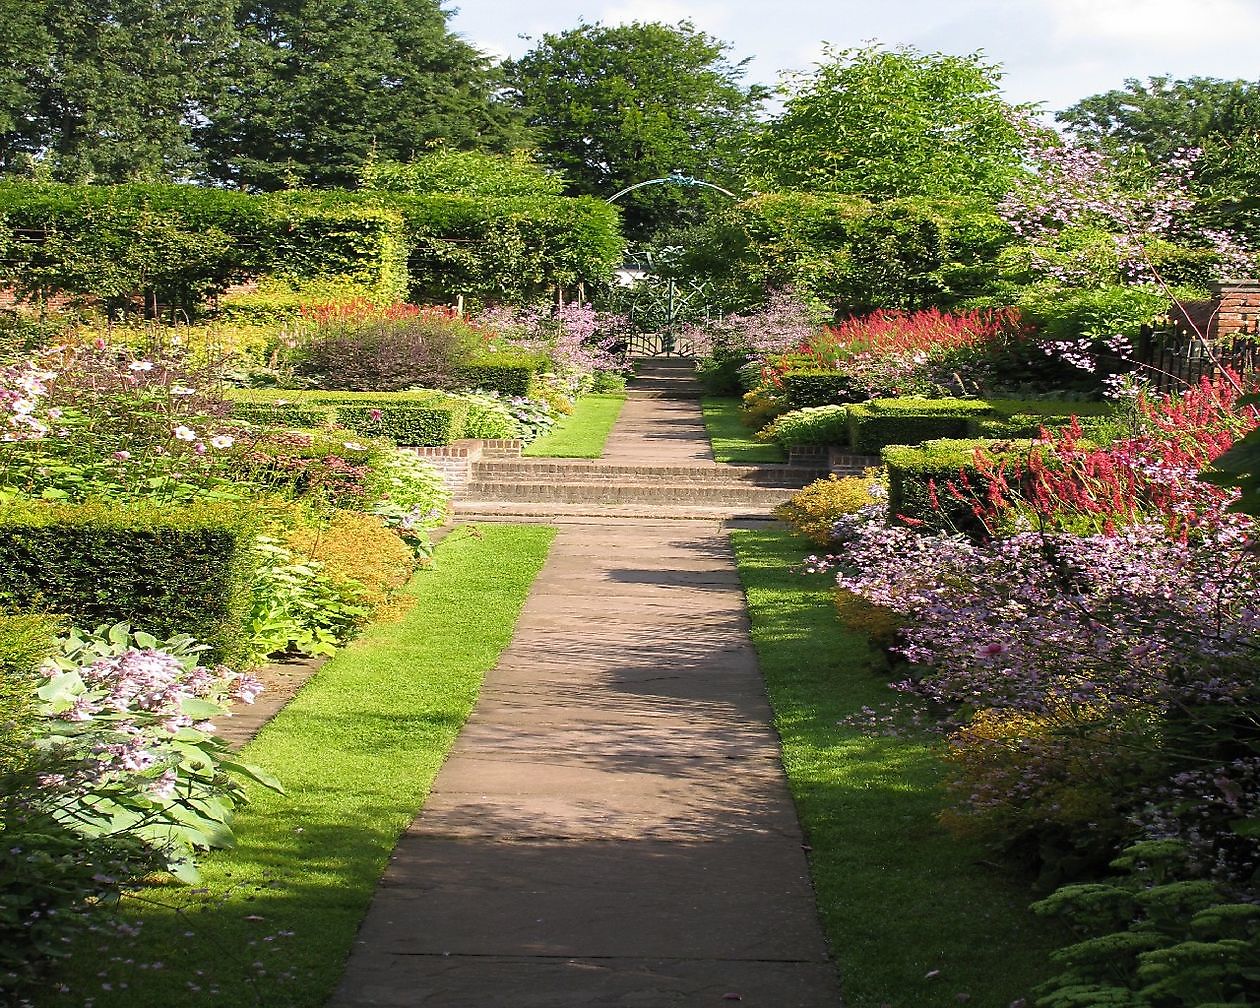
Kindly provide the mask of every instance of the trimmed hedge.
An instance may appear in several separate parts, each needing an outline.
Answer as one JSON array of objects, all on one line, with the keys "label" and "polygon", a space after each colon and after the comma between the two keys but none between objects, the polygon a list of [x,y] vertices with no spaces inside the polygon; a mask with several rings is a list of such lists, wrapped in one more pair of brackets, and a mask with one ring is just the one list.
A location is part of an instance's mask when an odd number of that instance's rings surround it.
[{"label": "trimmed hedge", "polygon": [[784,393],[790,409],[796,409],[854,402],[855,398],[850,378],[844,374],[836,371],[818,370],[791,370],[782,375]]},{"label": "trimmed hedge", "polygon": [[[947,483],[976,473],[975,458],[977,450],[988,451],[991,443],[979,440],[955,439],[941,439],[928,442],[920,446],[892,445],[883,449],[882,458],[887,471],[889,511],[891,515],[922,523],[932,529],[970,531],[975,525],[975,518],[970,505],[954,499],[947,489]],[[933,483],[936,488],[937,505],[931,501]]]},{"label": "trimmed hedge", "polygon": [[309,281],[332,281],[366,286],[380,300],[451,304],[460,293],[479,302],[526,300],[557,287],[608,279],[622,259],[619,211],[598,199],[553,196],[475,197],[445,194],[414,196],[391,193],[334,190],[294,191],[257,195],[193,185],[137,184],[99,186],[9,181],[0,184],[0,232],[9,237],[2,279],[30,296],[93,297],[115,302],[142,297],[193,313],[209,298],[241,278],[267,276],[300,286]]},{"label": "trimmed hedge", "polygon": [[386,437],[401,445],[411,447],[444,445],[465,436],[467,405],[456,397],[437,390],[424,390],[397,392],[345,392],[310,390],[245,389],[232,391],[228,396],[233,402],[233,415],[259,422],[281,424],[295,422],[287,419],[309,417],[318,422],[301,424],[315,427],[335,424],[362,435]]},{"label": "trimmed hedge", "polygon": [[0,605],[11,610],[55,613],[89,626],[125,621],[160,637],[184,632],[211,646],[213,658],[230,662],[244,657],[250,648],[244,626],[250,611],[250,590],[258,558],[252,546],[262,524],[257,513],[236,503],[164,504],[145,502],[122,505],[99,502],[76,504],[31,502],[8,508],[0,517]]},{"label": "trimmed hedge", "polygon": [[[104,186],[11,182],[0,183],[0,223],[13,231],[3,278],[30,295],[91,296],[111,300],[144,295],[193,312],[205,297],[217,293],[238,279],[265,274],[291,280],[322,278],[346,280],[366,286],[385,300],[399,300],[406,294],[408,248],[402,216],[396,210],[327,193],[293,192],[258,196],[192,185],[138,184]],[[155,260],[153,246],[160,247],[167,253]]]},{"label": "trimmed hedge", "polygon": [[900,398],[872,400],[849,408],[849,442],[855,453],[876,455],[886,446],[899,444],[912,445],[928,440],[946,438],[964,438],[976,435],[976,423],[979,418],[993,415],[994,411],[991,405],[981,400]]},{"label": "trimmed hedge", "polygon": [[499,355],[489,355],[457,368],[455,374],[461,388],[494,391],[506,396],[526,397],[536,390],[537,374],[545,363],[545,358],[540,355],[527,355],[519,356],[503,354]]}]

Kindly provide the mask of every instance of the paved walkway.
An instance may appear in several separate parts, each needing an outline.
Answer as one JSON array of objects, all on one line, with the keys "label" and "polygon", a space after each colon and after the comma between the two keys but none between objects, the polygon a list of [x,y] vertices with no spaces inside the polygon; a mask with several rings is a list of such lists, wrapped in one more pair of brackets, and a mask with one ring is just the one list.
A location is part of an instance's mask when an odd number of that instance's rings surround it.
[{"label": "paved walkway", "polygon": [[[375,899],[333,1005],[342,1008],[376,1005],[445,1008],[578,1008],[584,1006],[667,1008],[739,1003],[760,1008],[836,1008],[839,986],[820,931],[797,818],[786,787],[729,543],[718,523],[673,521],[563,525],[523,613],[514,640],[485,684],[479,704],[441,772],[423,812],[404,835]],[[613,438],[637,442],[655,465],[702,458],[707,448],[695,403],[631,399]]]}]

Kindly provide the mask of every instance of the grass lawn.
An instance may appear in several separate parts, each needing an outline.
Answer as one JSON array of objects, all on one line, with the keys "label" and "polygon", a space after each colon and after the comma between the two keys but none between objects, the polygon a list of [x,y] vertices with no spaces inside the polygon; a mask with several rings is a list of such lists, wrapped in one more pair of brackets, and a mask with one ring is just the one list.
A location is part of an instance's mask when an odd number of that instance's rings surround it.
[{"label": "grass lawn", "polygon": [[844,629],[833,613],[830,578],[793,572],[807,551],[804,542],[782,531],[744,531],[732,536],[750,607],[752,632],[782,740],[785,766],[809,844],[812,871],[823,923],[840,967],[847,1008],[957,1008],[1005,1008],[1048,974],[1047,952],[1064,937],[1026,910],[1036,896],[1027,884],[983,863],[985,851],[945,834],[934,820],[943,800],[937,790],[938,765],[927,743],[883,737],[836,723],[866,705],[877,707],[891,697],[885,678],[870,670],[865,638]]},{"label": "grass lawn", "polygon": [[[528,589],[544,560],[555,530],[544,527],[488,525],[475,532],[457,530],[439,545],[435,568],[419,572],[410,588],[420,599],[400,620],[377,624],[332,659],[242,753],[242,759],[273,771],[287,787],[285,796],[255,789],[254,800],[234,821],[240,846],[203,859],[204,895],[173,888],[160,898],[179,909],[136,905],[142,924],[141,939],[103,950],[83,949],[66,979],[73,991],[62,1003],[135,1008],[320,1008],[334,989],[374,889],[398,837],[424,801],[435,776],[474,703],[483,678],[509,640]],[[144,965],[109,964],[112,954]]]},{"label": "grass lawn", "polygon": [[529,457],[565,458],[598,458],[602,456],[605,443],[620,413],[626,398],[623,393],[584,396],[578,400],[573,412],[559,421],[549,432],[524,448],[523,455]]},{"label": "grass lawn", "polygon": [[786,461],[786,456],[777,444],[759,442],[754,438],[754,434],[742,421],[740,413],[740,400],[736,398],[718,397],[703,397],[702,408],[705,422],[715,458],[718,462],[739,463],[781,463]]}]

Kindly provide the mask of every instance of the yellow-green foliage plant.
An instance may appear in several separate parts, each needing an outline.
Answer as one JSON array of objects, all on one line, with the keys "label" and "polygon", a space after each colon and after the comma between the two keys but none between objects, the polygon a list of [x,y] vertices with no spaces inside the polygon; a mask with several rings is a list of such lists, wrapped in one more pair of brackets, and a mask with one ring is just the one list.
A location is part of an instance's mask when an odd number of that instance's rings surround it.
[{"label": "yellow-green foliage plant", "polygon": [[877,469],[868,469],[862,477],[838,477],[833,474],[826,478],[818,480],[795,493],[789,500],[775,509],[775,516],[790,526],[799,534],[821,545],[832,543],[832,528],[839,518],[876,503],[884,497],[883,484]]},{"label": "yellow-green foliage plant", "polygon": [[401,590],[410,580],[417,566],[416,553],[376,516],[338,510],[328,519],[290,532],[286,537],[288,544],[306,556],[321,563],[324,571],[333,581],[351,590],[363,604],[388,612],[398,606]]}]

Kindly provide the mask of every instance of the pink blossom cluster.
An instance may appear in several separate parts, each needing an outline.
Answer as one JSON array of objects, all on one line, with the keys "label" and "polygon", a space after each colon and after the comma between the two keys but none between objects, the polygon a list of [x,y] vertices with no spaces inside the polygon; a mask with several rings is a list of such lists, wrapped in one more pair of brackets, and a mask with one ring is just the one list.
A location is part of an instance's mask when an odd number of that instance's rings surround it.
[{"label": "pink blossom cluster", "polygon": [[0,441],[12,442],[40,439],[51,431],[50,422],[58,419],[59,411],[45,401],[49,393],[48,382],[55,377],[54,373],[34,363],[0,367]]},{"label": "pink blossom cluster", "polygon": [[[957,536],[924,535],[906,528],[869,520],[847,544],[837,584],[908,618],[898,650],[929,673],[900,687],[953,708],[999,708],[1035,713],[1068,710],[1124,715],[1138,706],[1159,705],[1171,699],[1222,702],[1249,695],[1247,666],[1260,640],[1260,560],[1251,551],[1245,521],[1237,517],[1193,542],[1172,541],[1161,523],[1131,525],[1111,535],[1023,532],[982,544]],[[1192,667],[1203,674],[1186,677]]]},{"label": "pink blossom cluster", "polygon": [[744,311],[726,315],[710,326],[694,328],[688,335],[697,342],[696,353],[707,356],[719,348],[731,354],[742,355],[763,361],[774,355],[805,350],[819,330],[812,310],[792,288],[780,288],[768,292],[764,301]]},{"label": "pink blossom cluster", "polygon": [[1016,234],[1030,244],[1042,273],[1071,287],[1096,282],[1090,264],[1057,248],[1057,239],[1063,231],[1084,227],[1110,236],[1120,282],[1133,284],[1157,281],[1146,247],[1152,238],[1212,249],[1225,271],[1244,276],[1254,267],[1255,254],[1236,234],[1195,225],[1197,202],[1190,188],[1193,169],[1203,152],[1185,148],[1141,179],[1127,178],[1119,165],[1106,153],[1071,142],[1052,142],[1028,130],[1025,135],[1026,155],[1030,170],[997,207]]},{"label": "pink blossom cluster", "polygon": [[253,703],[263,688],[256,678],[221,667],[205,668],[156,647],[130,647],[115,654],[99,657],[68,672],[54,661],[46,667],[48,683],[40,693],[46,698],[50,737],[65,745],[78,738],[86,747],[81,771],[76,779],[47,780],[44,784],[86,794],[117,778],[141,775],[147,779],[136,782],[153,798],[171,798],[178,781],[182,750],[173,736],[186,743],[216,731],[213,721],[202,713],[195,717],[185,711],[189,701],[198,701],[197,712],[213,710],[226,715],[232,702]]},{"label": "pink blossom cluster", "polygon": [[585,374],[620,371],[623,365],[613,351],[627,324],[624,316],[598,311],[589,303],[570,302],[565,304],[542,307],[518,308],[495,306],[484,311],[477,320],[477,326],[493,333],[510,345],[527,351],[546,353],[561,371]]}]

